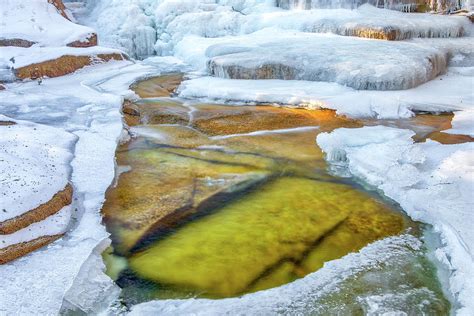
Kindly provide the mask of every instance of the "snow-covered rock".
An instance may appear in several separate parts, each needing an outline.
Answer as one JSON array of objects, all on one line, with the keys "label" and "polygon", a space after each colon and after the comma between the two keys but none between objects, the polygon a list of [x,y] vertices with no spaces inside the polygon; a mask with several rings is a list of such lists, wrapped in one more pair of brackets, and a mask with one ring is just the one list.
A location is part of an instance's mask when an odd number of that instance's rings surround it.
[{"label": "snow-covered rock", "polygon": [[27,1],[3,0],[0,9],[0,40],[1,46],[15,46],[28,47],[35,44],[39,46],[93,46],[97,44],[97,38],[94,30],[88,27],[76,24],[62,16],[60,11],[51,3],[47,0],[31,0]]},{"label": "snow-covered rock", "polygon": [[69,164],[72,159],[72,154],[76,137],[62,130],[47,126],[19,121],[0,115],[0,121],[11,121],[17,124],[6,126],[0,126],[0,179],[1,204],[0,223],[19,216],[51,200],[56,193],[64,189],[69,182],[71,170]]},{"label": "snow-covered rock", "polygon": [[412,218],[430,224],[441,234],[443,246],[436,251],[437,258],[450,269],[450,290],[459,305],[458,315],[470,315],[474,307],[472,299],[474,292],[474,262],[473,258],[474,232],[471,227],[474,216],[474,204],[472,197],[474,190],[474,143],[445,145],[429,140],[424,143],[414,143],[411,137],[415,134],[411,131],[379,126],[354,129],[338,129],[332,132],[319,134],[316,141],[326,154],[327,159],[336,171],[347,168],[350,173],[382,191],[385,195],[397,201]]},{"label": "snow-covered rock", "polygon": [[[305,33],[281,32],[276,33],[270,30],[255,33],[250,36],[240,37],[231,40],[227,43],[210,46],[205,53],[209,57],[208,70],[210,74],[221,78],[240,79],[278,79],[334,82],[360,90],[399,90],[412,88],[432,79],[446,70],[447,62],[447,55],[441,50],[433,49],[427,46],[415,45],[411,43],[368,40],[359,38]],[[368,59],[367,52],[371,52]]]}]

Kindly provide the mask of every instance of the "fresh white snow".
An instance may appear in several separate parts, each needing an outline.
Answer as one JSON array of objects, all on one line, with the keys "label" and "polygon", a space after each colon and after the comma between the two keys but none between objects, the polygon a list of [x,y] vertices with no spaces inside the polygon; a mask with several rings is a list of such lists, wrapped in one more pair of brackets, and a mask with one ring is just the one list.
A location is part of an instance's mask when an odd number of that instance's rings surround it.
[{"label": "fresh white snow", "polygon": [[0,114],[0,121],[12,121],[18,124],[7,126],[0,126],[0,185],[1,199],[0,222],[19,216],[47,202],[58,192],[65,188],[70,178],[70,163],[76,137],[60,129],[27,122],[13,120]]},{"label": "fresh white snow", "polygon": [[0,39],[21,39],[36,43],[39,46],[64,46],[76,41],[84,41],[94,33],[93,29],[80,25],[74,23],[61,16],[56,7],[47,1],[43,0],[30,0],[26,1],[10,0],[2,0],[0,8]]},{"label": "fresh white snow", "polygon": [[12,234],[6,235],[0,235],[0,249],[20,243],[31,241],[44,236],[53,236],[65,233],[71,220],[72,212],[72,206],[66,206],[55,214],[39,222],[35,223]]}]

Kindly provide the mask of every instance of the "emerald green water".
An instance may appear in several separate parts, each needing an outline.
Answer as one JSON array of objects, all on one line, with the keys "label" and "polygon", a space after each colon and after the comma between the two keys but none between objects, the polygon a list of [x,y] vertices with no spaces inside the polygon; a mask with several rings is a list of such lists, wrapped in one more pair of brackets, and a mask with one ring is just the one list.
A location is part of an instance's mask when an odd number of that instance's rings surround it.
[{"label": "emerald green water", "polygon": [[[185,105],[178,100],[162,99],[138,103],[142,116],[142,124],[131,130],[138,136],[119,148],[116,156],[118,165],[127,167],[118,179],[117,185],[109,190],[103,210],[104,219],[113,241],[113,252],[105,255],[109,273],[123,289],[122,297],[127,305],[154,299],[200,297],[219,298],[236,296],[283,285],[322,268],[325,263],[361,249],[368,244],[386,237],[409,233],[420,238],[422,227],[405,216],[398,207],[372,191],[367,191],[351,179],[338,178],[327,173],[324,158],[315,141],[318,133],[341,127],[359,127],[370,123],[338,117],[331,111],[310,111],[270,107],[222,106],[201,104]],[[361,297],[380,289],[385,293],[406,287],[414,290],[407,296],[416,307],[406,307],[407,311],[427,311],[431,314],[446,315],[450,307],[440,288],[435,269],[425,258],[425,249],[420,249],[388,270],[361,272],[358,278],[346,280],[338,290],[318,300],[308,310],[320,309],[321,314],[332,313],[339,302],[347,307],[342,314],[368,313]],[[419,126],[423,133],[433,132],[428,127],[415,121],[410,124]],[[380,278],[393,279],[390,285],[380,286]],[[283,130],[276,133],[247,134],[263,130]],[[151,93],[147,83],[147,97]]]}]

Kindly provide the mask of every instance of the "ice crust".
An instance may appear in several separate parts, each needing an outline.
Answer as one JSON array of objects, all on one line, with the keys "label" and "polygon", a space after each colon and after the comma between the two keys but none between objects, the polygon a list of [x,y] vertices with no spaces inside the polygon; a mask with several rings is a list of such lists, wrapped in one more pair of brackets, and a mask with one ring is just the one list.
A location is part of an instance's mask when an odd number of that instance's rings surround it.
[{"label": "ice crust", "polygon": [[474,143],[445,145],[429,140],[424,143],[414,143],[410,136],[414,135],[413,131],[380,126],[355,129],[340,128],[332,132],[319,134],[316,141],[326,154],[326,158],[336,173],[344,174],[343,170],[347,168],[351,174],[382,191],[385,195],[397,201],[412,218],[433,225],[434,229],[441,234],[443,246],[436,251],[437,259],[450,268],[450,289],[459,305],[456,315],[470,315],[474,307],[472,299],[474,292],[474,262],[473,257],[474,233],[470,225],[474,219],[472,194],[474,187]]}]

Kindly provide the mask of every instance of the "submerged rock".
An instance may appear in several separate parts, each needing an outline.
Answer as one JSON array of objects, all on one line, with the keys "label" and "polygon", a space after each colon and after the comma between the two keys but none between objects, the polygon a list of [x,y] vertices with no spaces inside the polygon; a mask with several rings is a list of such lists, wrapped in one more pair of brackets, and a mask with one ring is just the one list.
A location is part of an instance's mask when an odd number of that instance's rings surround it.
[{"label": "submerged rock", "polygon": [[[131,268],[141,276],[156,282],[189,288],[218,296],[228,296],[284,284],[308,273],[320,267],[320,262],[311,264],[315,256],[320,256],[325,261],[340,257],[347,253],[357,250],[368,243],[382,237],[400,233],[404,226],[401,215],[393,212],[364,194],[348,186],[344,185],[299,178],[280,178],[265,185],[258,190],[222,207],[217,213],[187,225],[167,238],[154,244],[148,249],[134,255],[129,260]],[[344,236],[345,240],[341,244],[325,241]],[[350,235],[355,236],[363,242],[354,242]],[[271,281],[261,282],[270,275]],[[307,270],[300,271],[307,265],[312,266]],[[371,229],[370,224],[376,224]]]},{"label": "submerged rock", "polygon": [[260,170],[262,164],[270,164],[270,160],[262,158],[258,159],[250,156],[221,153],[210,150],[195,151],[188,149],[170,146],[158,138],[151,138],[151,148],[141,149],[141,139],[136,140],[129,144],[132,148],[128,152],[123,148],[123,153],[118,152],[117,159],[118,165],[131,166],[131,170],[122,174],[119,179],[118,186],[109,190],[103,212],[105,220],[112,235],[115,251],[120,254],[127,254],[134,248],[139,248],[148,243],[150,239],[165,235],[193,216],[205,215],[214,205],[231,198],[240,192],[264,180],[268,176],[268,172]]},{"label": "submerged rock", "polygon": [[132,85],[131,89],[142,98],[147,98],[168,97],[174,92],[183,80],[183,75],[178,73],[171,73],[141,81],[134,85]]}]

